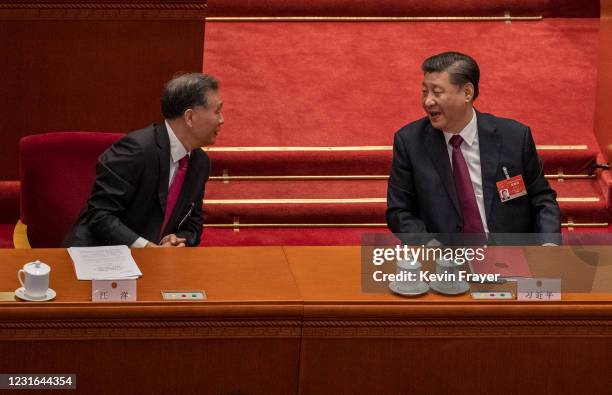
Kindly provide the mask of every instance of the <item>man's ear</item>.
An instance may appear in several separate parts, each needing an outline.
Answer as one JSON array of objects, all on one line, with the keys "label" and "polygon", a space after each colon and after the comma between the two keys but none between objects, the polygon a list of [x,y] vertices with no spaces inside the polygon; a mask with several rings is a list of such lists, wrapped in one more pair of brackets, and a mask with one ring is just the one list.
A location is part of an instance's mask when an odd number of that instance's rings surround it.
[{"label": "man's ear", "polygon": [[183,116],[184,120],[187,125],[187,126],[192,127],[193,123],[193,109],[189,108],[183,113]]},{"label": "man's ear", "polygon": [[469,82],[464,85],[463,89],[466,101],[467,102],[472,101],[474,98],[474,87],[472,83]]}]

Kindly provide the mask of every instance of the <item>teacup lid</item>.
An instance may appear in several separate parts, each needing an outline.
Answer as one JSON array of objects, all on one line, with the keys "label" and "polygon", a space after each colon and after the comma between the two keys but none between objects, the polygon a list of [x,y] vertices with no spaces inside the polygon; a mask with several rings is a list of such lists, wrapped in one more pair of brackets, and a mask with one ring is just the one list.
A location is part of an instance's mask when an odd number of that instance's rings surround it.
[{"label": "teacup lid", "polygon": [[412,269],[416,269],[421,268],[421,264],[419,261],[413,260],[398,260],[397,262],[397,266],[402,269],[407,270]]},{"label": "teacup lid", "polygon": [[447,259],[442,257],[442,258],[436,260],[436,264],[439,266],[446,267],[452,267],[459,266],[459,265],[456,261],[451,259]]},{"label": "teacup lid", "polygon": [[51,269],[47,264],[43,263],[38,260],[36,260],[36,261],[28,263],[24,265],[24,271],[29,274],[36,275],[44,275],[50,272]]}]

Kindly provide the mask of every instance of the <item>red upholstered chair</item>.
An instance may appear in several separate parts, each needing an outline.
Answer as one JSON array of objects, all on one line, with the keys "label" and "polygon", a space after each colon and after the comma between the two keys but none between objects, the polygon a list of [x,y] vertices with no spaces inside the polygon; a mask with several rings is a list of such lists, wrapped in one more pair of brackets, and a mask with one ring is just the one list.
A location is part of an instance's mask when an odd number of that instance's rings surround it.
[{"label": "red upholstered chair", "polygon": [[13,248],[13,235],[15,224],[19,218],[19,207],[20,185],[20,181],[0,181],[0,248]]},{"label": "red upholstered chair", "polygon": [[20,141],[21,217],[21,222],[27,226],[27,237],[31,247],[58,247],[86,201],[91,191],[95,174],[95,167],[98,156],[124,134],[114,133],[77,132],[56,132],[23,137]]}]

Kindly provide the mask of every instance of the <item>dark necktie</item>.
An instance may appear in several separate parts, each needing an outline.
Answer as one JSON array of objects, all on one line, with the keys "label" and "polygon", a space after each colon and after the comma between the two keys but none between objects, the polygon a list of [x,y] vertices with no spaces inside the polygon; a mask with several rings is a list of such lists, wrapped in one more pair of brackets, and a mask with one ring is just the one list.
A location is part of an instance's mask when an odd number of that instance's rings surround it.
[{"label": "dark necktie", "polygon": [[160,238],[165,236],[166,229],[165,229],[168,223],[179,197],[184,181],[187,172],[189,156],[185,155],[184,157],[179,160],[179,166],[174,175],[174,177],[168,191],[167,200],[164,218],[163,223],[160,229]]},{"label": "dark necktie", "polygon": [[453,146],[452,162],[454,181],[464,221],[463,233],[484,233],[483,223],[479,212],[473,187],[466,162],[462,154],[460,147],[464,140],[460,135],[453,135],[448,143]]}]

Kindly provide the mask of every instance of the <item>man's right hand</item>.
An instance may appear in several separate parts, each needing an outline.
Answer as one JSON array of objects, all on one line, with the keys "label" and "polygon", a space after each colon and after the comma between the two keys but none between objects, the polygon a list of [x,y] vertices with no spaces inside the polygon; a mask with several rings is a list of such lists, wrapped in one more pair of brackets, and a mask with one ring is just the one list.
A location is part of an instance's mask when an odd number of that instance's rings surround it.
[{"label": "man's right hand", "polygon": [[160,246],[163,247],[185,247],[186,245],[186,238],[177,237],[175,234],[169,234],[165,236],[164,236],[160,242]]},{"label": "man's right hand", "polygon": [[148,248],[181,247],[185,247],[186,239],[178,237],[173,234],[171,234],[164,237],[160,242],[160,245],[152,242],[147,242],[144,248]]}]

